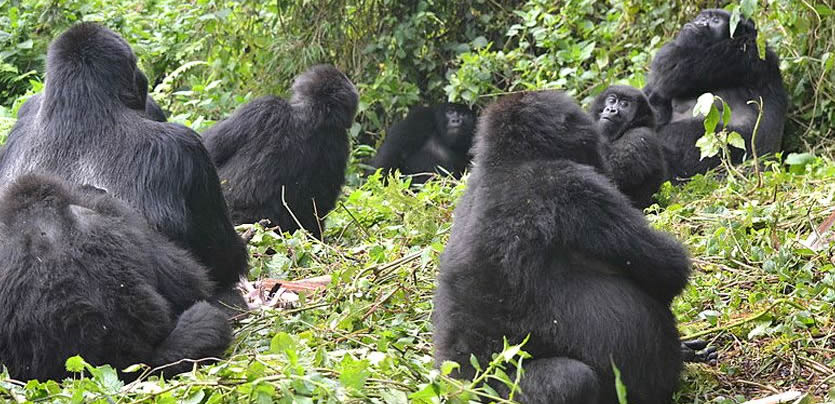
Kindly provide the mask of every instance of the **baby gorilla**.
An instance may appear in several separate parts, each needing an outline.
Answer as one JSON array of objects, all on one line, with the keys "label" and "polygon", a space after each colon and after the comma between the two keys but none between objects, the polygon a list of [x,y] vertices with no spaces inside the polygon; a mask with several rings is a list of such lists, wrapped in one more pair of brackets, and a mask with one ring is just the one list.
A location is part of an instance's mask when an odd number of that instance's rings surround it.
[{"label": "baby gorilla", "polygon": [[590,111],[601,132],[610,143],[606,158],[610,166],[612,179],[621,191],[629,197],[636,208],[645,208],[653,203],[653,195],[667,178],[666,164],[662,145],[654,130],[655,124],[654,114],[645,95],[639,90],[629,86],[615,85],[606,89],[594,100]]},{"label": "baby gorilla", "polygon": [[293,94],[289,101],[269,95],[255,100],[240,108],[229,118],[215,125],[203,134],[205,145],[217,168],[233,223],[254,223],[266,217],[283,231],[292,232],[301,226],[317,238],[321,238],[322,218],[333,209],[343,184],[349,151],[348,129],[352,124],[358,105],[358,94],[352,82],[340,71],[329,65],[317,65],[297,77],[292,88]]},{"label": "baby gorilla", "polygon": [[[17,380],[66,378],[65,359],[78,353],[93,365],[110,364],[119,370],[140,361],[154,367],[186,359],[221,356],[231,340],[231,331],[224,312],[204,301],[212,289],[207,270],[184,251],[150,228],[141,217],[121,202],[95,187],[85,186],[73,189],[57,180],[29,174],[20,178],[7,189],[0,199],[0,295],[0,360]],[[190,370],[193,364],[187,361],[162,370],[169,375]],[[121,374],[124,379],[132,379],[131,374]]]},{"label": "baby gorilla", "polygon": [[[689,261],[682,245],[670,236],[652,229],[642,216],[602,173],[604,163],[594,122],[575,102],[557,91],[507,95],[489,107],[479,122],[475,150],[475,161],[466,192],[458,203],[450,239],[442,255],[433,314],[435,357],[437,366],[449,359],[462,365],[457,377],[472,378],[471,354],[484,366],[503,346],[503,337],[516,344],[531,335],[524,348],[533,358],[524,362],[520,403],[617,403],[612,362],[621,370],[631,404],[668,404],[677,385],[682,361],[675,320],[670,310],[670,301],[685,288],[689,274]],[[507,395],[506,387],[494,385],[500,393]]]},{"label": "baby gorilla", "polygon": [[470,163],[469,150],[471,148],[475,123],[475,113],[465,105],[448,103],[427,107],[419,106],[411,109],[405,119],[396,123],[387,131],[387,135],[371,166],[383,169],[385,174],[398,168],[402,174],[413,175],[412,183],[423,183],[435,173],[449,173],[458,179]]}]

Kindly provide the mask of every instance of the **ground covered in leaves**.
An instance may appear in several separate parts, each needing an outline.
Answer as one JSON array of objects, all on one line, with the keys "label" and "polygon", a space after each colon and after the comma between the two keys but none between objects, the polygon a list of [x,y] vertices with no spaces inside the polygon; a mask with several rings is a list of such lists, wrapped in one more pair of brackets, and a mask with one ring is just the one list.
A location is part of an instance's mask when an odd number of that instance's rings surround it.
[{"label": "ground covered in leaves", "polygon": [[[430,314],[438,259],[449,233],[455,201],[466,188],[466,181],[438,180],[416,189],[401,181],[382,182],[376,174],[361,186],[346,188],[340,204],[330,215],[324,243],[301,234],[282,235],[258,225],[239,227],[250,238],[251,279],[296,280],[329,275],[327,287],[299,293],[297,301],[261,306],[240,322],[236,330],[237,339],[224,360],[169,380],[145,377],[126,385],[119,381],[114,370],[106,366],[93,369],[78,357],[68,361],[68,367],[79,371],[77,377],[60,382],[17,381],[0,372],[0,401],[22,402],[193,403],[248,402],[266,403],[359,402],[390,403],[460,401],[493,395],[479,383],[488,375],[502,377],[500,362],[523,355],[517,347],[510,347],[492,364],[484,364],[484,375],[474,382],[455,382],[433,367]],[[652,225],[676,234],[690,249],[695,267],[691,285],[673,304],[683,336],[707,338],[720,351],[717,365],[691,364],[686,369],[676,403],[737,403],[795,389],[806,395],[802,402],[835,402],[835,326],[833,322],[835,295],[835,243],[819,243],[814,250],[805,242],[835,209],[835,162],[830,151],[817,156],[793,154],[785,165],[769,160],[758,173],[749,162],[736,173],[721,173],[697,178],[679,189],[668,185],[662,190],[660,206],[646,210]]]}]

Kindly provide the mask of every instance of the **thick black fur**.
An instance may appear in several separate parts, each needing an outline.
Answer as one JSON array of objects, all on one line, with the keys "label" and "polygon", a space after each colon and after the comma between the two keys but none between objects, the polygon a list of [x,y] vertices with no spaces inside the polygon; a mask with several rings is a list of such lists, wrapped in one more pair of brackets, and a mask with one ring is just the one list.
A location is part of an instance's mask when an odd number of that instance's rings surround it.
[{"label": "thick black fur", "polygon": [[405,119],[396,123],[387,131],[387,135],[372,163],[374,167],[384,169],[384,174],[398,169],[402,174],[413,175],[412,183],[423,183],[435,173],[450,173],[458,179],[470,163],[469,151],[472,145],[476,117],[474,112],[465,105],[446,103],[427,107],[419,106],[411,109]]},{"label": "thick black fur", "polygon": [[[136,65],[136,58],[130,47],[118,34],[94,23],[82,23],[71,28],[52,42],[47,55],[47,82],[36,113],[24,113],[11,131],[0,156],[0,184],[8,183],[20,175],[34,170],[57,176],[76,184],[89,184],[105,190],[126,202],[143,215],[152,227],[195,255],[198,260],[209,268],[211,277],[223,294],[232,288],[247,270],[247,255],[244,244],[230,222],[216,171],[198,135],[187,127],[177,124],[152,121],[146,114],[147,81]],[[243,297],[238,298],[233,304],[244,305]]]},{"label": "thick black fur", "polygon": [[627,99],[638,107],[634,118],[618,128],[609,129],[607,125],[598,125],[609,144],[606,157],[610,167],[611,177],[620,190],[630,198],[635,207],[642,209],[653,203],[653,196],[667,177],[667,167],[662,145],[655,131],[655,121],[654,114],[645,95],[639,90],[629,86],[617,85],[609,87],[596,97],[590,109],[593,120],[600,123],[605,101],[609,95],[614,94],[620,99]]},{"label": "thick black fur", "polygon": [[[109,363],[119,370],[135,363],[145,363],[154,367],[186,359],[197,359],[222,355],[231,340],[231,330],[223,311],[205,302],[213,288],[206,268],[196,262],[190,254],[147,226],[143,218],[120,201],[93,187],[87,186],[71,189],[69,184],[44,176],[24,175],[6,189],[0,200],[0,287],[0,360],[15,379],[61,379],[68,375],[64,366],[66,358],[78,354],[94,365]],[[168,375],[189,370],[193,364],[186,362],[163,370]],[[136,375],[123,374],[127,380]]]},{"label": "thick black fur", "polygon": [[[205,144],[217,167],[223,186],[223,190],[234,223],[254,223],[266,217],[283,231],[292,232],[300,227],[289,212],[296,216],[301,226],[317,238],[321,238],[324,216],[333,209],[344,181],[349,149],[348,130],[352,124],[358,105],[358,93],[351,81],[339,70],[329,65],[316,65],[297,77],[292,87],[292,95],[289,101],[273,96],[261,97],[236,110],[232,116],[215,125],[203,134]],[[282,204],[285,200],[290,212]]]},{"label": "thick black fur", "polygon": [[[156,101],[149,95],[147,95],[145,107],[143,110],[147,118],[159,122],[166,122],[167,120],[165,113]],[[40,103],[44,93],[39,93],[32,96],[24,102],[22,106],[19,108],[17,117],[19,119],[26,115],[37,112],[40,107]]]},{"label": "thick black fur", "polygon": [[[667,159],[673,178],[684,178],[707,171],[720,163],[718,157],[700,160],[700,151],[694,144],[704,134],[703,117],[692,117],[692,109],[701,93],[710,92],[723,98],[731,106],[732,118],[728,128],[741,134],[746,142],[746,151],[732,148],[732,161],[737,162],[752,155],[751,139],[758,112],[756,105],[748,105],[747,101],[763,98],[763,116],[756,137],[756,151],[758,155],[778,152],[781,148],[787,105],[787,100],[777,56],[771,49],[767,49],[765,61],[759,58],[756,42],[757,30],[752,20],[742,18],[732,39],[728,31],[729,12],[717,9],[707,9],[684,27],[678,36],[659,50],[652,63],[647,85],[644,90],[657,114],[658,131],[669,152]],[[703,23],[714,17],[720,20],[721,34],[712,34],[710,26]]]},{"label": "thick black fur", "polygon": [[678,335],[669,302],[685,287],[689,274],[689,261],[683,246],[673,238],[649,227],[643,216],[602,173],[605,165],[600,149],[600,138],[591,117],[561,92],[547,91],[508,95],[491,105],[480,119],[476,138],[474,167],[468,181],[468,189],[456,208],[451,237],[442,255],[433,315],[436,365],[451,359],[462,365],[461,377],[470,378],[475,374],[468,358],[472,352],[481,364],[489,363],[491,353],[502,350],[502,337],[517,344],[530,334],[526,349],[534,358],[525,362],[520,401],[528,403],[617,403],[610,359],[620,368],[632,404],[658,404],[670,402],[682,365]]}]

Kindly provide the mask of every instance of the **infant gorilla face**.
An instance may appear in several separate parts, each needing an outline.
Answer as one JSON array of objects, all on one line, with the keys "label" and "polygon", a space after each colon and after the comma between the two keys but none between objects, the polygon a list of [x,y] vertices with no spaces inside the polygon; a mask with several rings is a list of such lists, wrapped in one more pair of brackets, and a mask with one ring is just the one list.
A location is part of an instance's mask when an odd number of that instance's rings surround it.
[{"label": "infant gorilla face", "polygon": [[607,96],[604,103],[604,107],[599,116],[599,124],[603,132],[607,134],[614,135],[621,133],[622,129],[635,118],[637,112],[638,104],[634,99],[627,97],[618,95],[613,93]]}]

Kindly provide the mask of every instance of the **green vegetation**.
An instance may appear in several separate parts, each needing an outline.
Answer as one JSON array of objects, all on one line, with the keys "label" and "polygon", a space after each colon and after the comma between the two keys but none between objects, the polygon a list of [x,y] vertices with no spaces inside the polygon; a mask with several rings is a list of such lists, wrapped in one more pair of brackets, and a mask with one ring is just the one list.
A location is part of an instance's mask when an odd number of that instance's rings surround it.
[{"label": "green vegetation", "polygon": [[[361,91],[360,115],[351,133],[354,143],[349,179],[339,206],[330,215],[324,244],[301,234],[281,235],[255,225],[251,242],[251,278],[298,279],[328,274],[333,278],[327,290],[304,295],[296,308],[258,310],[237,328],[237,339],[225,360],[171,380],[146,379],[124,386],[109,367],[93,369],[77,358],[68,363],[71,369],[88,369],[89,375],[62,382],[17,382],[0,372],[0,401],[209,403],[228,402],[459,402],[493,395],[478,382],[488,375],[503,377],[503,362],[524,360],[524,347],[508,346],[474,383],[446,378],[452,364],[433,369],[430,316],[438,258],[448,237],[454,205],[467,183],[443,179],[415,189],[396,179],[384,185],[379,175],[360,180],[361,165],[391,122],[401,117],[411,104],[449,99],[484,105],[503,92],[545,88],[565,89],[583,103],[614,81],[641,86],[653,52],[702,7],[716,5],[713,1],[672,2],[652,0],[605,2],[588,0],[509,2],[396,1],[244,2],[228,0],[130,0],[118,3],[98,0],[0,0],[0,109],[0,143],[4,138],[25,95],[41,90],[45,48],[51,38],[79,20],[97,20],[121,33],[133,46],[154,87],[153,95],[172,115],[171,119],[201,130],[257,95],[285,92],[293,76],[314,62],[332,62],[348,73]],[[759,174],[750,163],[739,167],[742,175],[709,174],[678,188],[667,185],[661,191],[661,205],[647,210],[648,219],[658,228],[672,232],[689,247],[695,264],[691,285],[673,304],[683,336],[704,334],[721,351],[718,365],[687,365],[677,403],[734,403],[794,389],[808,394],[805,402],[835,402],[835,247],[814,251],[802,243],[835,207],[835,92],[835,18],[831,3],[809,0],[766,0],[753,14],[761,33],[780,56],[791,105],[787,131],[785,163],[771,158]]]}]

